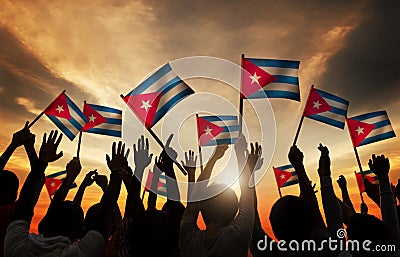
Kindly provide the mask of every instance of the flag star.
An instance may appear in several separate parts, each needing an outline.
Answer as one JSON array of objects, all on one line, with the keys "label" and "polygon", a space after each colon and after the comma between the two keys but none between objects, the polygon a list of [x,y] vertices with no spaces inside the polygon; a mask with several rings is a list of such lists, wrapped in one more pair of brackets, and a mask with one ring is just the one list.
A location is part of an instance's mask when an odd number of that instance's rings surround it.
[{"label": "flag star", "polygon": [[204,130],[206,135],[211,135],[211,133],[212,129],[211,129],[208,127]]},{"label": "flag star", "polygon": [[285,175],[283,174],[280,176],[281,180],[285,179]]},{"label": "flag star", "polygon": [[319,109],[319,108],[322,104],[319,103],[319,100],[316,101],[312,103],[314,104],[313,107],[314,108]]},{"label": "flag star", "polygon": [[57,106],[56,111],[60,112],[58,113],[60,114],[63,110],[64,112],[63,108],[63,105],[58,105],[58,108]]},{"label": "flag star", "polygon": [[148,112],[148,109],[152,107],[149,102],[150,102],[150,100],[144,101],[142,99],[142,105],[143,106],[139,107],[145,109],[146,112]]},{"label": "flag star", "polygon": [[55,185],[54,181],[53,183],[52,181],[50,184],[51,187],[54,187]]},{"label": "flag star", "polygon": [[255,83],[259,84],[259,80],[261,77],[262,76],[257,76],[256,72],[254,72],[254,75],[248,77],[252,80],[251,83],[251,84]]},{"label": "flag star", "polygon": [[96,117],[92,114],[93,115],[89,116],[89,122],[93,122],[94,123],[96,118],[98,117]]},{"label": "flag star", "polygon": [[356,131],[358,135],[363,134],[364,134],[364,130],[363,132],[364,128],[363,128],[359,126],[358,125],[358,129]]}]

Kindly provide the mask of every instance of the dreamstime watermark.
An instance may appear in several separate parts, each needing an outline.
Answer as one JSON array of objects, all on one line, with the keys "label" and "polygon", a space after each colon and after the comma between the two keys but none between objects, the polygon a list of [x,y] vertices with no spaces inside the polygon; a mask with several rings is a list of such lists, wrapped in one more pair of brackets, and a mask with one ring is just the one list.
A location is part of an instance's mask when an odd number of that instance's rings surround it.
[{"label": "dreamstime watermark", "polygon": [[366,252],[396,252],[396,245],[374,245],[372,241],[368,240],[361,241],[355,240],[346,240],[347,232],[343,229],[339,229],[337,232],[337,239],[328,238],[320,241],[310,240],[305,240],[301,241],[295,240],[288,241],[284,240],[275,241],[270,239],[266,236],[262,239],[257,242],[257,247],[259,251],[272,251],[275,249],[282,252],[292,251],[293,252],[319,252],[328,250],[331,251],[337,251],[344,252],[342,251],[357,252],[363,251]]}]

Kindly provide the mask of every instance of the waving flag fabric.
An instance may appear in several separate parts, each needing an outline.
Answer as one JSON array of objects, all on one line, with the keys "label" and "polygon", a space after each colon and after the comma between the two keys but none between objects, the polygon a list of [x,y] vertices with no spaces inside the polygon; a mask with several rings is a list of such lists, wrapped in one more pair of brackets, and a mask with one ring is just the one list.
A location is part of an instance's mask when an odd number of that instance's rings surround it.
[{"label": "waving flag fabric", "polygon": [[176,75],[169,64],[166,64],[147,78],[123,98],[130,108],[147,128],[150,128],[156,124],[171,108],[188,95],[195,93],[180,77]]},{"label": "waving flag fabric", "polygon": [[224,131],[224,128],[214,124],[215,123],[210,122],[203,118],[197,117],[196,120],[197,122],[198,140],[200,146],[203,146],[222,132]]},{"label": "waving flag fabric", "polygon": [[[164,174],[160,174],[158,185],[157,194],[162,196],[167,197],[167,191],[166,178]],[[150,191],[151,185],[152,185],[153,173],[152,171],[149,171],[148,174],[145,187],[144,190],[146,191]]]},{"label": "waving flag fabric", "polygon": [[376,112],[369,113],[349,118],[347,120],[348,128],[354,147],[356,147],[372,143],[394,137],[396,136],[394,132],[387,114],[386,111],[378,111]]},{"label": "waving flag fabric", "polygon": [[268,97],[269,98],[281,98],[294,100],[296,101],[300,101],[299,81],[298,77],[298,73],[300,61],[285,60],[271,59],[266,59],[246,58],[246,60],[250,62],[269,74],[269,75],[273,77],[270,82],[264,85],[259,85],[264,88],[251,94],[246,98],[252,99]]},{"label": "waving flag fabric", "polygon": [[[364,171],[364,178],[366,179],[373,184],[378,185],[379,185],[379,181],[377,176],[370,170],[366,170],[368,171]],[[362,174],[360,173],[362,172],[357,172],[355,173],[358,186],[361,193],[365,192],[365,188]]]},{"label": "waving flag fabric", "polygon": [[122,111],[114,108],[97,105],[85,103],[83,112],[87,120],[87,124],[83,127],[82,131],[91,133],[104,135],[117,137],[121,137],[122,125]]},{"label": "waving flag fabric", "polygon": [[200,123],[198,122],[198,132],[199,142],[200,146],[212,146],[224,144],[234,144],[239,136],[239,128],[238,117],[233,115],[223,115],[219,116],[199,116]]},{"label": "waving flag fabric", "polygon": [[321,90],[311,88],[310,92],[304,111],[303,116],[325,123],[329,125],[343,129],[345,125],[345,121],[347,114],[349,103],[347,100]]},{"label": "waving flag fabric", "polygon": [[245,57],[242,61],[242,66],[243,70],[242,71],[241,96],[246,98],[250,96],[257,91],[262,90],[262,87],[264,87],[276,80],[276,78],[247,59]]},{"label": "waving flag fabric", "polygon": [[50,120],[72,141],[75,137],[81,130],[86,123],[86,118],[82,112],[72,100],[63,92],[43,111]]},{"label": "waving flag fabric", "polygon": [[286,187],[292,185],[297,184],[299,183],[297,174],[292,165],[284,165],[286,166],[277,167],[273,167],[274,172],[278,188]]},{"label": "waving flag fabric", "polygon": [[[61,185],[66,176],[66,172],[65,170],[63,171],[57,172],[46,176],[46,180],[45,182],[46,188],[48,192],[50,197],[52,197],[59,188]],[[77,187],[77,185],[78,184],[74,183],[71,185],[71,189]]]}]

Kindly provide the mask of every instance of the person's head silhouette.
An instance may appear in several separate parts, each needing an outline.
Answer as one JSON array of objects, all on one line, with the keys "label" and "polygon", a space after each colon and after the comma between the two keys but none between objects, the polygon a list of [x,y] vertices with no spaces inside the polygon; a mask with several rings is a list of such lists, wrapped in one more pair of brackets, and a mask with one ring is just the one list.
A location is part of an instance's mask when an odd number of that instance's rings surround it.
[{"label": "person's head silhouette", "polygon": [[227,226],[232,222],[235,217],[238,210],[238,199],[234,190],[222,184],[214,184],[207,187],[207,195],[214,195],[213,191],[214,192],[219,194],[201,202],[200,207],[200,212],[207,227],[212,224],[220,226]]},{"label": "person's head silhouette", "polygon": [[44,235],[44,237],[50,237],[61,236],[68,237],[72,241],[76,241],[82,234],[84,222],[84,214],[82,208],[71,201],[62,201],[58,202],[52,202],[45,216],[40,222],[38,227],[39,233]]},{"label": "person's head silhouette", "polygon": [[19,182],[18,178],[13,172],[6,170],[2,170],[0,173],[0,206],[1,206],[16,202],[19,184]]},{"label": "person's head silhouette", "polygon": [[273,206],[271,210],[270,216],[270,220],[273,231],[276,237],[280,240],[299,240],[310,239],[313,226],[314,214],[311,206],[304,200],[296,196],[291,195],[287,195],[279,199]]}]

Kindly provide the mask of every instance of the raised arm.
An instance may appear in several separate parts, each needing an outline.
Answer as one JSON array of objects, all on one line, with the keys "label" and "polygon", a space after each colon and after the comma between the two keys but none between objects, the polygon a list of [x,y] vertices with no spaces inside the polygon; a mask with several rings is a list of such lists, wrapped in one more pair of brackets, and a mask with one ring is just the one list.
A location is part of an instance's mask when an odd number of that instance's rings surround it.
[{"label": "raised arm", "polygon": [[399,223],[397,214],[396,205],[395,199],[393,194],[389,179],[389,175],[390,166],[389,159],[383,155],[379,156],[372,155],[372,159],[369,160],[369,166],[372,171],[378,176],[379,180],[382,220],[385,224],[391,233],[393,239],[398,247],[400,244],[400,238]]},{"label": "raised arm", "polygon": [[188,174],[188,182],[187,195],[187,199],[189,199],[193,189],[193,185],[195,182],[195,174],[196,170],[197,156],[195,158],[194,153],[194,151],[190,150],[188,151],[190,152],[185,152],[185,162],[182,161],[182,165],[187,172]]},{"label": "raised arm", "polygon": [[319,162],[318,174],[319,174],[321,186],[321,193],[323,206],[326,220],[328,228],[328,233],[331,238],[336,238],[338,229],[343,228],[343,218],[341,208],[333,189],[330,166],[331,164],[329,155],[329,151],[327,147],[320,144],[318,148],[320,150],[321,154]]},{"label": "raised arm", "polygon": [[293,145],[290,149],[288,156],[290,162],[293,166],[297,174],[299,182],[300,189],[300,193],[301,197],[311,205],[313,209],[315,214],[314,227],[314,232],[320,234],[321,232],[327,230],[321,213],[315,193],[314,189],[308,177],[303,164],[304,155],[296,145]]},{"label": "raised arm", "polygon": [[91,186],[95,180],[95,176],[97,175],[97,171],[95,170],[94,170],[87,173],[78,190],[74,198],[73,202],[78,205],[81,206],[81,204],[83,197],[85,191],[87,187]]},{"label": "raised arm", "polygon": [[162,172],[163,161],[161,155],[157,158],[156,156],[155,160],[155,164],[153,170],[153,174],[151,183],[151,187],[149,191],[147,192],[149,193],[148,197],[148,201],[147,210],[156,209],[157,196],[159,179]]},{"label": "raised arm", "polygon": [[[138,140],[137,144],[133,144],[134,161],[135,165],[134,176],[131,177],[131,180],[128,185],[125,183],[128,193],[126,201],[125,212],[124,218],[131,218],[138,215],[144,211],[144,207],[140,197],[141,183],[143,179],[143,174],[145,169],[151,162],[153,154],[149,154],[149,140],[142,135]],[[130,173],[130,167],[128,166],[126,173]]]},{"label": "raised arm", "polygon": [[342,195],[342,199],[343,203],[347,205],[349,207],[355,212],[355,210],[352,202],[351,201],[348,191],[347,187],[347,183],[346,178],[342,175],[340,175],[338,180],[337,181],[338,184],[340,189],[341,189]]},{"label": "raised arm", "polygon": [[177,152],[170,146],[173,136],[173,134],[171,134],[167,140],[165,146],[165,150],[160,154],[163,159],[162,171],[165,173],[166,177],[167,190],[168,200],[166,201],[176,201],[180,202],[180,193],[176,178],[175,172],[174,171],[173,164],[176,160],[177,156]]},{"label": "raised arm", "polygon": [[26,180],[21,190],[19,198],[16,204],[15,211],[14,210],[13,220],[25,220],[29,225],[33,216],[34,208],[37,202],[42,188],[45,182],[44,172],[49,162],[52,162],[61,158],[62,152],[57,155],[57,148],[61,141],[62,135],[57,138],[58,131],[51,131],[48,139],[46,133],[44,134],[42,144],[40,149],[39,158],[33,161],[33,167]]},{"label": "raised arm", "polygon": [[80,161],[77,157],[73,157],[73,159],[67,164],[66,169],[66,173],[67,173],[66,177],[63,181],[62,185],[60,187],[56,192],[53,198],[52,202],[63,201],[65,200],[70,189],[76,178],[79,174],[81,170],[81,166]]},{"label": "raised arm", "polygon": [[122,176],[123,170],[126,170],[128,166],[128,162],[126,158],[125,148],[125,144],[120,141],[117,148],[115,141],[112,147],[112,152],[111,159],[109,155],[106,155],[107,164],[111,172],[110,177],[110,182],[100,202],[101,208],[100,206],[99,216],[100,218],[96,230],[102,234],[106,240],[108,236],[109,229],[112,223],[114,210],[120,193],[122,181]]},{"label": "raised arm", "polygon": [[[32,140],[32,137],[34,137],[34,135],[30,133],[28,126],[28,122],[27,121],[24,127],[24,128],[17,132],[13,134],[12,140],[11,142],[3,153],[0,157],[0,171],[3,170],[14,151],[20,146],[26,144],[28,140]],[[32,149],[28,147],[30,151]],[[31,160],[34,161],[36,160]]]}]

